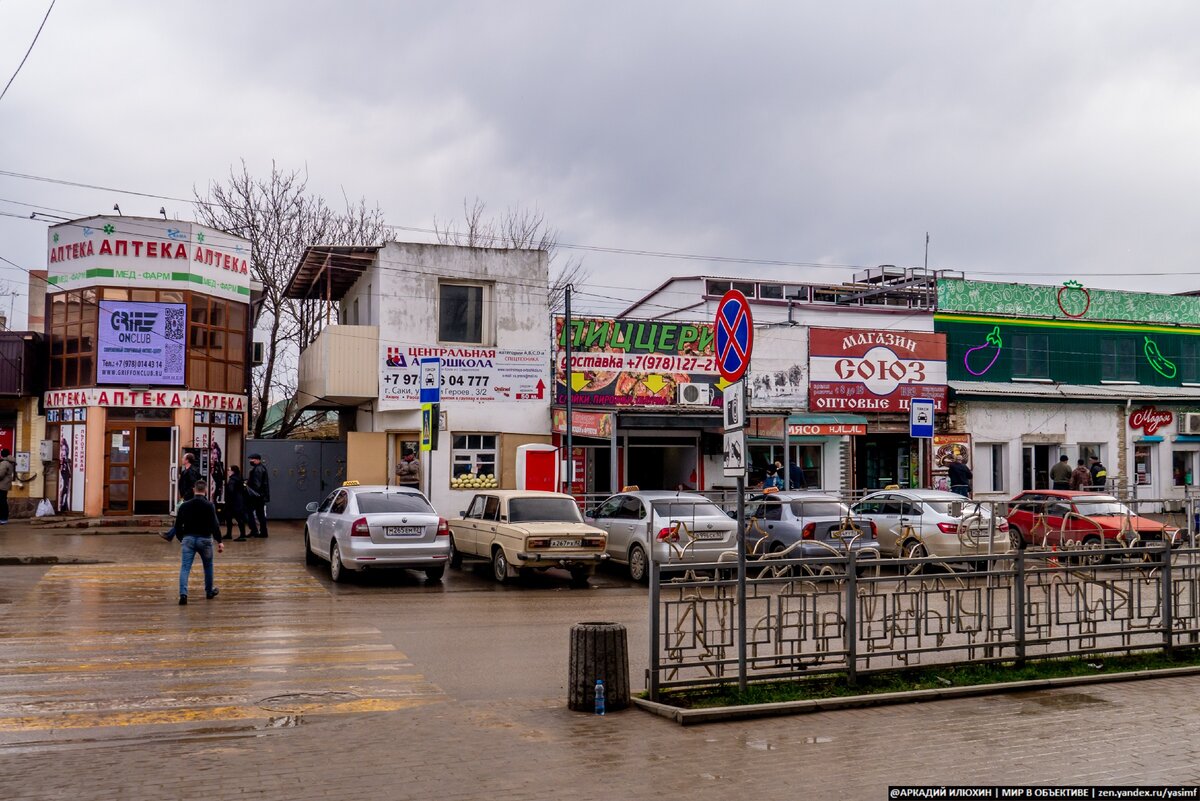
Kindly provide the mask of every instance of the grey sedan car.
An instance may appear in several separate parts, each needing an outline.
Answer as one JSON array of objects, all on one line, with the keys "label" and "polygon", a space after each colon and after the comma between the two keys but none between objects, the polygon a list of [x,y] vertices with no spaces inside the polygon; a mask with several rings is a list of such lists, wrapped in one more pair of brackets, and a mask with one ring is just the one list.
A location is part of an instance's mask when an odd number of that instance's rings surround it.
[{"label": "grey sedan car", "polygon": [[879,548],[884,555],[917,558],[932,556],[947,557],[1006,553],[1010,546],[1007,520],[998,516],[993,523],[990,507],[953,493],[928,489],[884,490],[870,494],[851,506],[854,514],[873,521],[877,525]]},{"label": "grey sedan car", "polygon": [[879,558],[879,548],[875,524],[870,520],[852,515],[848,507],[836,497],[803,492],[781,492],[751,496],[746,503],[746,538],[748,551],[757,556],[769,553],[786,553],[789,558],[813,558],[843,555],[852,550],[862,558]]},{"label": "grey sedan car", "polygon": [[329,561],[331,576],[336,583],[345,580],[349,571],[383,568],[407,568],[423,571],[428,581],[441,581],[450,555],[450,531],[446,520],[440,517],[422,493],[412,488],[381,486],[364,486],[348,482],[333,492],[320,504],[310,502],[304,532],[306,562],[313,566],[322,560]]},{"label": "grey sedan car", "polygon": [[722,552],[734,545],[736,537],[736,522],[709,499],[694,493],[663,491],[630,491],[611,496],[589,512],[588,521],[607,532],[607,552],[612,560],[627,565],[631,578],[640,582],[647,580],[650,552],[658,562],[716,562]]}]

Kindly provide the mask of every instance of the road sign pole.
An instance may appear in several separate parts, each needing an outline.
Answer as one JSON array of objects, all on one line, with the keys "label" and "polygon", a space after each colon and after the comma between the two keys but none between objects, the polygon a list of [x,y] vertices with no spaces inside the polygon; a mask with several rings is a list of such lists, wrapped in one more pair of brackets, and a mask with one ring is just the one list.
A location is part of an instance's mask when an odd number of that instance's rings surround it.
[{"label": "road sign pole", "polygon": [[737,595],[738,617],[738,679],[739,691],[743,693],[747,690],[746,633],[746,568],[745,485],[744,473],[736,479],[737,498],[738,554],[738,580]]}]

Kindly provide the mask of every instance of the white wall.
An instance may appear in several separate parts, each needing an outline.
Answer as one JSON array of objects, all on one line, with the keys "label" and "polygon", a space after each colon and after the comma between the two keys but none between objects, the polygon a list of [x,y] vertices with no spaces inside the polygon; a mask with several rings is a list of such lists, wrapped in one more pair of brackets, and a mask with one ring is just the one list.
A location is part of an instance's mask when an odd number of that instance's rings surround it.
[{"label": "white wall", "polygon": [[[378,323],[380,341],[438,345],[438,279],[488,282],[492,288],[484,318],[491,317],[483,346],[510,349],[545,349],[548,384],[550,329],[547,301],[548,264],[545,252],[478,248],[391,242],[379,252],[375,262],[346,293],[344,303],[352,307],[354,298],[359,298],[360,324],[365,324],[367,286],[371,286],[371,323]],[[474,493],[449,489],[452,442],[455,433],[550,434],[550,393],[542,400],[472,402],[451,400],[440,407],[447,417],[447,428],[441,432],[440,449],[432,454],[431,501],[443,515],[453,516]],[[376,401],[358,411],[357,431],[420,432],[420,409],[417,403],[383,412]],[[388,453],[389,473],[394,469],[394,453]]]}]

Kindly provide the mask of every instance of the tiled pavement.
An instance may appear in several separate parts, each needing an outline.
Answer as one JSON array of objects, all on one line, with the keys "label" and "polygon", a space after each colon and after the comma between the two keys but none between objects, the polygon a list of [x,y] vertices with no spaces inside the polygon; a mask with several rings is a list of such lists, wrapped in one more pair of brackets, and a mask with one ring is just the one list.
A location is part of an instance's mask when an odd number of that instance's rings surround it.
[{"label": "tiled pavement", "polygon": [[[13,597],[0,600],[0,798],[74,799],[253,798],[453,799],[630,798],[883,799],[889,784],[1037,784],[1200,783],[1200,762],[1194,755],[1200,678],[1171,679],[684,728],[635,710],[599,717],[567,712],[560,683],[548,678],[566,672],[561,636],[527,637],[505,626],[488,629],[488,616],[534,615],[543,601],[562,607],[547,619],[623,617],[640,602],[637,589],[536,595],[537,603],[512,605],[538,590],[427,595],[415,585],[362,585],[355,594],[330,593],[322,571],[306,569],[294,559],[296,538],[258,543],[219,562],[218,576],[227,593],[180,608],[169,603],[177,552],[151,537],[37,534],[25,541],[11,528],[0,536],[0,556],[40,547],[34,538],[55,537],[60,552],[105,563],[0,569]],[[477,676],[513,663],[527,670],[491,695]],[[458,661],[479,668],[460,673]]]}]

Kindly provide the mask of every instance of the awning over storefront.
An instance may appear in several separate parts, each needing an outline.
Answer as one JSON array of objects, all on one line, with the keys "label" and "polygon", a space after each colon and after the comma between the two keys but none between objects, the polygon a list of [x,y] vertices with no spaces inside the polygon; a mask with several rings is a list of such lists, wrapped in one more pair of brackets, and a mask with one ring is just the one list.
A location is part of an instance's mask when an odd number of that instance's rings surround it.
[{"label": "awning over storefront", "polygon": [[867,433],[867,418],[859,415],[823,413],[825,414],[800,414],[792,415],[787,418],[787,436],[830,436],[863,435]]}]

